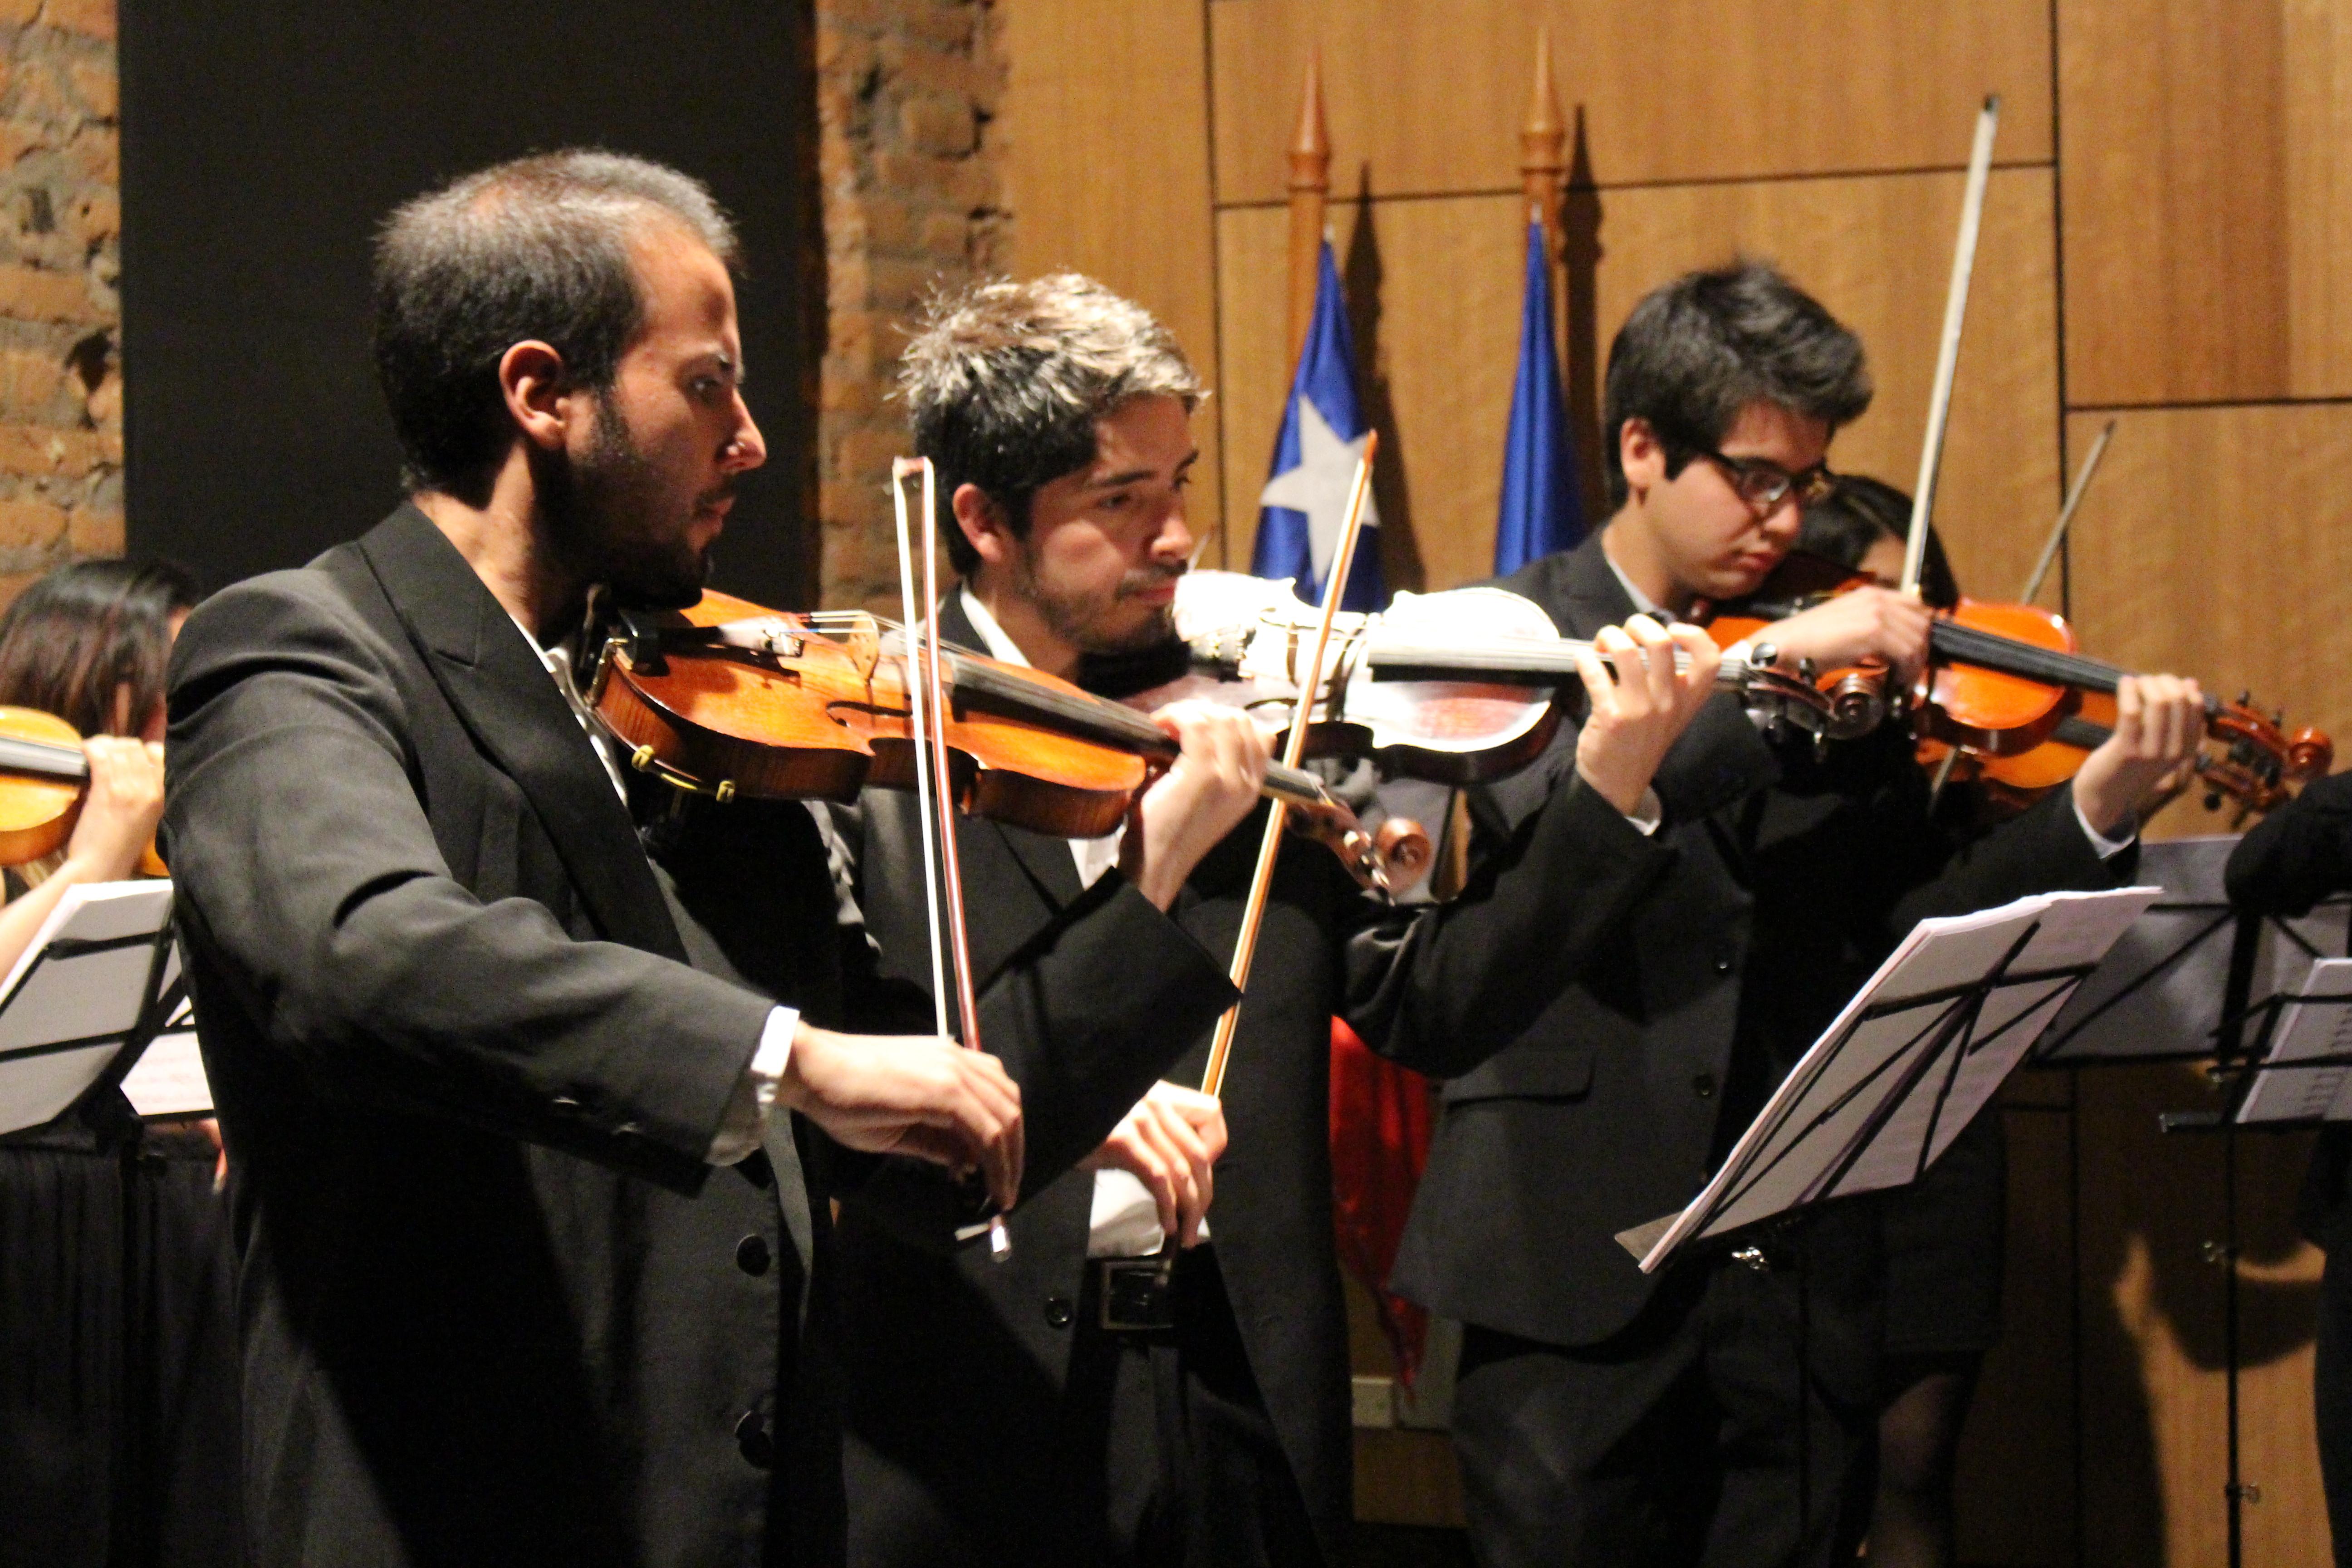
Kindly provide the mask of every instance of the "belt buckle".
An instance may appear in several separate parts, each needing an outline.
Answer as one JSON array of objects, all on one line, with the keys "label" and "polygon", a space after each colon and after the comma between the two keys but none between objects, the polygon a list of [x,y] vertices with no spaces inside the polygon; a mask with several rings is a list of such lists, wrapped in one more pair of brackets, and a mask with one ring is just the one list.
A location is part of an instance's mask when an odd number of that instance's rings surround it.
[{"label": "belt buckle", "polygon": [[1164,1253],[1146,1258],[1100,1259],[1099,1322],[1102,1329],[1113,1331],[1166,1331],[1176,1328],[1172,1282],[1174,1255]]}]

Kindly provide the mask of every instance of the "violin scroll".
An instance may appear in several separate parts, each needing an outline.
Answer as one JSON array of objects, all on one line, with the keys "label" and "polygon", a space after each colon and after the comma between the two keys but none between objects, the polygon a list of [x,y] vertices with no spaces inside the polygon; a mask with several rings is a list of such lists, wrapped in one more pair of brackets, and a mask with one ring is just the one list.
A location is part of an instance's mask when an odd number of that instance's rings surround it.
[{"label": "violin scroll", "polygon": [[2268,812],[2292,797],[2290,787],[2325,774],[2333,763],[2333,741],[2316,727],[2304,726],[2289,736],[2283,731],[2279,715],[2265,719],[2242,694],[2238,702],[2222,705],[2208,716],[2208,732],[2222,743],[2221,754],[2200,753],[2194,767],[2206,790],[2206,808],[2218,809],[2224,796],[2238,803],[2241,821],[2246,814]]}]

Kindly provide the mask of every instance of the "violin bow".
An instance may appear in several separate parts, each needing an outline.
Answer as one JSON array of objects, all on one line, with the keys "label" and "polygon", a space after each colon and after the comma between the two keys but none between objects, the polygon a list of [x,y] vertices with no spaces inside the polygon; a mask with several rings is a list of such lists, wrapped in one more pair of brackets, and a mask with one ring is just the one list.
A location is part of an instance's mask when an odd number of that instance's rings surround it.
[{"label": "violin bow", "polygon": [[[1314,709],[1322,689],[1322,670],[1336,616],[1351,569],[1360,534],[1378,439],[1378,431],[1368,432],[1348,499],[1342,529],[1327,579],[1318,625],[1282,759],[1286,766],[1297,769],[1302,759]],[[1229,977],[1236,990],[1244,992],[1286,826],[1287,804],[1278,798],[1272,802]],[[1242,1004],[1238,999],[1219,1020],[1202,1082],[1202,1093],[1220,1099]]]},{"label": "violin bow", "polygon": [[1988,184],[2000,106],[1999,95],[1988,95],[1980,111],[1972,149],[1918,479],[1916,486],[1901,584],[1904,592],[1916,593],[1921,576],[1935,491],[1948,420],[1951,397]]},{"label": "violin bow", "polygon": [[2035,600],[2069,532],[2074,516],[2101,462],[2118,421],[2111,416],[2094,442],[2068,491],[2052,531],[2019,597],[2019,604],[2031,605]]},{"label": "violin bow", "polygon": [[[951,763],[947,742],[940,642],[938,627],[936,471],[930,458],[894,459],[892,486],[897,526],[910,726],[914,733],[919,816],[921,829],[936,1026],[941,1037],[949,1035],[949,975],[950,971],[962,1046],[982,1049],[971,965],[957,837],[954,830]],[[923,602],[935,613],[918,617],[905,480],[920,475],[923,525]],[[985,1223],[992,1258],[1001,1261],[1010,1257],[1011,1240],[1001,1214]],[[983,1227],[958,1232],[960,1241]]]}]

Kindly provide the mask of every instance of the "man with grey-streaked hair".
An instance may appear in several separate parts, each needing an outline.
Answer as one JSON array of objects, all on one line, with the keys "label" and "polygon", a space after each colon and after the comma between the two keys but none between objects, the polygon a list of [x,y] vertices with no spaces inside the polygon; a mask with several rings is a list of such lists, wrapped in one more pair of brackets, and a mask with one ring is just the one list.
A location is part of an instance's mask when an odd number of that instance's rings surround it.
[{"label": "man with grey-streaked hair", "polygon": [[[1012,1563],[1054,1568],[1142,1563],[1230,1568],[1345,1562],[1349,1557],[1351,1451],[1346,1327],[1334,1248],[1328,1135],[1332,1016],[1384,1047],[1407,1016],[1465,1063],[1545,1002],[1553,971],[1488,957],[1540,937],[1582,942],[1604,914],[1584,896],[1636,833],[1601,790],[1568,787],[1522,840],[1515,863],[1444,909],[1368,900],[1322,847],[1296,840],[1281,853],[1221,1103],[1199,1092],[1208,1031],[1079,1168],[1044,1186],[1010,1215],[1011,1260],[927,1254],[865,1216],[845,1214],[840,1235],[851,1554],[874,1568]],[[1172,337],[1145,310],[1087,279],[984,282],[934,301],[905,354],[902,385],[919,450],[939,466],[945,535],[965,578],[936,610],[945,637],[1122,698],[1185,671],[1171,610],[1194,546],[1185,497],[1198,457],[1189,425],[1203,389]],[[966,816],[957,826],[976,973],[1045,942],[1060,913],[1097,897],[1120,837],[1072,841]],[[1714,649],[1694,630],[1689,671],[1674,673],[1674,637],[1648,626],[1601,634],[1632,663],[1622,688],[1594,666],[1586,686],[1601,715],[1578,761],[1633,795],[1712,685]],[[902,797],[869,789],[841,826],[858,849],[859,900],[890,964],[919,984],[928,919],[919,892],[923,837]],[[1265,824],[1256,817],[1202,859],[1175,913],[1212,952],[1232,954]]]},{"label": "man with grey-streaked hair", "polygon": [[743,394],[729,225],[697,182],[640,159],[576,151],[501,163],[402,208],[378,247],[376,356],[409,472],[407,500],[362,539],[221,593],[186,624],[173,663],[166,826],[186,963],[231,1163],[244,1344],[245,1477],[254,1561],[269,1568],[827,1564],[842,1561],[841,1474],[820,1258],[833,1196],[855,1205],[926,1166],[941,1180],[892,1219],[945,1249],[960,1219],[1006,1206],[1087,1151],[1234,994],[1219,966],[1167,917],[1193,863],[1255,805],[1265,747],[1238,716],[1172,719],[1182,754],[1137,803],[1135,848],[1118,879],[980,997],[991,1055],[935,1037],[921,996],[887,981],[830,863],[836,842],[808,802],[685,800],[641,770],[593,710],[596,602],[658,610],[698,598],[740,477],[766,458]]},{"label": "man with grey-streaked hair", "polygon": [[[944,496],[966,482],[1000,500],[1024,531],[1027,503],[1045,484],[1083,464],[1094,451],[1096,422],[1139,397],[1166,397],[1192,414],[1207,394],[1172,335],[1145,310],[1078,273],[1059,273],[1028,281],[992,279],[958,293],[937,295],[902,359],[900,386],[919,449],[934,459]],[[957,571],[969,576],[981,559],[968,540],[950,528],[943,538]]]}]

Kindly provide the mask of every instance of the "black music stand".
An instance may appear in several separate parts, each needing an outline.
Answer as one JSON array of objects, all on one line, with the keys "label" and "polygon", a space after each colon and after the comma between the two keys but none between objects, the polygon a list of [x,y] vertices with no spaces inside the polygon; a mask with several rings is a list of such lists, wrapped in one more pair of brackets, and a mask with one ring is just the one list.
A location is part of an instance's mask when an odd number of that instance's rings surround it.
[{"label": "black music stand", "polygon": [[[1646,1273],[1660,1269],[1685,1246],[1701,1240],[1763,1235],[1820,1203],[1915,1182],[1979,1112],[2159,889],[2136,888],[2105,892],[2042,894],[1977,914],[1920,921],[1782,1082],[1704,1191],[1684,1210],[1617,1236]],[[1798,1248],[1799,1539],[1811,1523],[1809,1302],[1804,1248]],[[1752,1242],[1734,1255],[1764,1268],[1762,1250]]]},{"label": "black music stand", "polygon": [[[2082,987],[2032,1055],[2033,1067],[2068,1068],[2213,1060],[2213,1073],[2231,1091],[2221,1109],[2167,1112],[2160,1121],[2167,1132],[2219,1132],[2224,1139],[2221,1183],[2224,1343],[2227,1562],[2233,1568],[2242,1561],[2242,1507],[2248,1492],[2241,1474],[2239,1248],[2235,1141],[2242,1129],[2284,1131],[2309,1121],[2242,1119],[2240,1105],[2252,1082],[2246,1065],[2263,1058],[2284,993],[2299,990],[2315,960],[2346,946],[2347,901],[2334,899],[2300,917],[2258,916],[2235,910],[2223,887],[2226,864],[2240,837],[2232,834],[2157,841],[2141,847],[2140,877],[2165,890]],[[2287,1071],[2307,1074],[2326,1064],[2306,1061]]]}]

